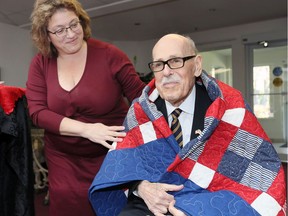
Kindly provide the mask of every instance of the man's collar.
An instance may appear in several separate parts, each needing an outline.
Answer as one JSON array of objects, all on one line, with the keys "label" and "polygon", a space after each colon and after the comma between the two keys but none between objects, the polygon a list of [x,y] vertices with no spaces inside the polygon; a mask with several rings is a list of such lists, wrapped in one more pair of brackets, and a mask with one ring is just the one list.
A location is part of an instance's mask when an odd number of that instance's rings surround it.
[{"label": "man's collar", "polygon": [[179,107],[174,107],[172,104],[165,100],[165,102],[167,110],[167,114],[168,116],[173,112],[175,108],[179,108],[183,111],[187,113],[192,114],[194,113],[195,102],[196,94],[196,89],[195,84],[192,89],[192,90],[186,99],[181,103]]}]

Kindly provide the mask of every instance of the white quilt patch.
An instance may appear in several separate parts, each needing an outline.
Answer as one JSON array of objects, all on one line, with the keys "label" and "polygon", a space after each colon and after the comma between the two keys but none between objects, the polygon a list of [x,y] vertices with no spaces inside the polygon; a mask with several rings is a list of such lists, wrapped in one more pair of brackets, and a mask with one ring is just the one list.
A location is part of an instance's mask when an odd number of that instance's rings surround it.
[{"label": "white quilt patch", "polygon": [[139,127],[142,135],[142,137],[144,141],[144,143],[147,143],[153,141],[157,139],[155,131],[153,125],[151,121],[148,122],[143,124],[142,123]]},{"label": "white quilt patch", "polygon": [[243,108],[236,108],[234,109],[230,109],[225,112],[222,118],[222,121],[229,123],[238,127],[242,124],[245,114],[245,109]]},{"label": "white quilt patch", "polygon": [[263,193],[255,199],[251,205],[260,215],[265,216],[276,216],[281,209],[281,207],[275,199],[268,194],[267,193]]},{"label": "white quilt patch", "polygon": [[215,171],[199,163],[196,163],[191,173],[190,174],[189,179],[201,187],[205,189],[208,187],[212,180],[214,176],[215,172]]}]

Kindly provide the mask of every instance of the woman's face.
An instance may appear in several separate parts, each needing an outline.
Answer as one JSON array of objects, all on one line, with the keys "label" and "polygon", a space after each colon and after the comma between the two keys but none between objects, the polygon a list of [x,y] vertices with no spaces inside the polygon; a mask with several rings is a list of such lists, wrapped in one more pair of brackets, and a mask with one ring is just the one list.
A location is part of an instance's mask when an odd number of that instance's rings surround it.
[{"label": "woman's face", "polygon": [[53,14],[48,23],[48,28],[47,28],[49,36],[49,40],[50,40],[57,50],[59,54],[59,56],[64,55],[77,53],[81,48],[84,42],[83,38],[84,36],[83,29],[79,20],[79,19],[74,12],[66,9],[59,9]]}]

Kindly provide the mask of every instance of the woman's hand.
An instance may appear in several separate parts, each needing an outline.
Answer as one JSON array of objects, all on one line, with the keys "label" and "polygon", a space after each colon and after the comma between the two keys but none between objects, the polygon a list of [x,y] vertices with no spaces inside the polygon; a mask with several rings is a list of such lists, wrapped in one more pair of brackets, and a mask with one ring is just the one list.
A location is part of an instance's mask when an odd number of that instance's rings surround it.
[{"label": "woman's hand", "polygon": [[168,212],[168,209],[171,202],[174,201],[174,196],[166,192],[173,191],[177,191],[181,190],[185,186],[181,185],[177,185],[160,183],[152,183],[145,180],[138,185],[138,191],[137,189],[138,194],[144,201],[148,207],[148,209],[156,215],[161,216]]},{"label": "woman's hand", "polygon": [[101,123],[93,123],[95,124],[88,123],[90,124],[86,124],[84,132],[83,131],[83,136],[93,142],[98,143],[102,145],[107,148],[112,149],[113,147],[107,142],[121,142],[126,135],[126,133],[124,132],[119,132],[124,130],[126,128],[123,126],[107,126]]},{"label": "woman's hand", "polygon": [[107,148],[111,149],[114,147],[107,142],[121,142],[126,135],[126,133],[122,131],[126,128],[123,126],[107,126],[101,123],[86,123],[75,120],[66,117],[61,121],[59,131],[61,135],[72,136],[78,136],[89,139],[90,141],[101,144],[102,145]]}]

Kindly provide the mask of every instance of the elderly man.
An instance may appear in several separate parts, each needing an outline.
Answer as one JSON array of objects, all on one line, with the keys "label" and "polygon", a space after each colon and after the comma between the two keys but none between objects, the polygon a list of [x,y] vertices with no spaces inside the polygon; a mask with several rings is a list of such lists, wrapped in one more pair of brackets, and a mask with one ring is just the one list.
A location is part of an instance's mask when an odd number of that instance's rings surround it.
[{"label": "elderly man", "polygon": [[[122,142],[114,143],[116,149],[109,152],[99,172],[95,178],[89,190],[90,200],[97,215],[145,216],[150,215],[162,216],[167,215],[183,216],[188,215],[284,215],[286,198],[284,172],[276,152],[266,134],[239,92],[231,87],[208,76],[206,72],[202,70],[202,57],[198,55],[194,42],[190,38],[175,34],[168,34],[161,38],[153,48],[153,62],[149,63],[150,70],[154,72],[155,78],[145,88],[142,94],[131,106],[124,123],[127,135]],[[128,187],[128,200],[126,198]]]}]

